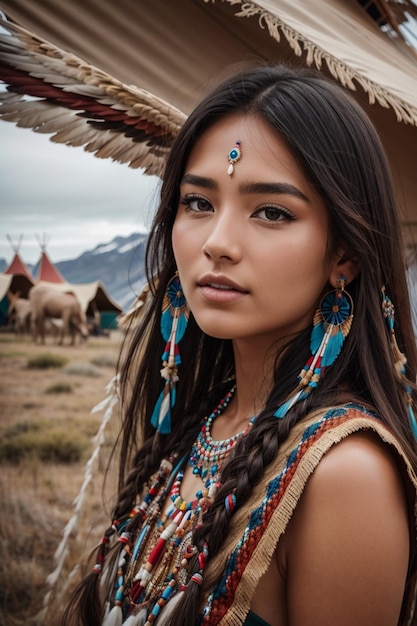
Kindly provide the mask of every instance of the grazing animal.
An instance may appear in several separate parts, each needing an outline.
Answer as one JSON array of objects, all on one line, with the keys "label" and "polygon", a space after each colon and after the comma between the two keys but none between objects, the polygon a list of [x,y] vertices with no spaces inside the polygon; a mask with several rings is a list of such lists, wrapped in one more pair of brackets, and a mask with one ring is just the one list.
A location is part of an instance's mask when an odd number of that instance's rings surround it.
[{"label": "grazing animal", "polygon": [[45,320],[50,319],[62,319],[62,325],[59,340],[59,344],[63,346],[65,337],[69,335],[71,339],[71,345],[75,345],[75,338],[78,333],[84,341],[88,336],[87,322],[85,313],[77,296],[72,292],[62,292],[45,285],[36,285],[29,290],[29,300],[31,304],[32,312],[32,323],[33,339],[36,344],[39,338],[41,343],[45,343]]},{"label": "grazing animal", "polygon": [[29,300],[24,298],[20,298],[20,291],[14,294],[9,290],[7,293],[7,297],[9,301],[9,306],[7,315],[9,320],[14,313],[14,327],[16,334],[21,335],[30,334],[31,306]]}]

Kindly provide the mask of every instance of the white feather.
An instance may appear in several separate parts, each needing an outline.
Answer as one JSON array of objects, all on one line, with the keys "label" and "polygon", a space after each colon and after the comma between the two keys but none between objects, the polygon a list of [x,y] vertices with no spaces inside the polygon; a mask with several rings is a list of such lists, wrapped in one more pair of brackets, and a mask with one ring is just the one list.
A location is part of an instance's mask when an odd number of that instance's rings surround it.
[{"label": "white feather", "polygon": [[102,626],[122,626],[123,617],[121,607],[119,606],[114,606],[110,612],[104,620],[102,624]]}]

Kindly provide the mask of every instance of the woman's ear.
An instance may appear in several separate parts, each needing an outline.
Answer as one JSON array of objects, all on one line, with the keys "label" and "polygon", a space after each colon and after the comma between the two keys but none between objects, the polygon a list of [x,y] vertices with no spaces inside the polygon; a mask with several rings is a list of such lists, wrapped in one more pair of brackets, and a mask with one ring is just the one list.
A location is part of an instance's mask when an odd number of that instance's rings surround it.
[{"label": "woman's ear", "polygon": [[358,258],[349,254],[342,248],[338,248],[333,257],[329,274],[329,282],[335,289],[338,285],[337,281],[341,274],[345,276],[349,285],[360,272],[360,264]]}]

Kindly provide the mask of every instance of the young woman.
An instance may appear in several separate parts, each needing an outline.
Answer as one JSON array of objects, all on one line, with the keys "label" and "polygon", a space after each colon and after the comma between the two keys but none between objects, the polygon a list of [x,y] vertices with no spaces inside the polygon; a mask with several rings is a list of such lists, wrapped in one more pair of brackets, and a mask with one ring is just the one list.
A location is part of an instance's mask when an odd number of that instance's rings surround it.
[{"label": "young woman", "polygon": [[120,455],[120,489],[112,523],[98,549],[97,563],[68,606],[64,623],[89,625],[184,625],[357,626],[413,624],[416,566],[416,427],[412,404],[417,364],[396,205],[388,166],[376,132],[361,109],[344,90],[315,73],[279,67],[249,69],[227,81],[206,97],[185,122],[167,162],[159,207],[149,239],[146,264],[153,297],[141,324],[127,340],[120,372],[124,413]]}]

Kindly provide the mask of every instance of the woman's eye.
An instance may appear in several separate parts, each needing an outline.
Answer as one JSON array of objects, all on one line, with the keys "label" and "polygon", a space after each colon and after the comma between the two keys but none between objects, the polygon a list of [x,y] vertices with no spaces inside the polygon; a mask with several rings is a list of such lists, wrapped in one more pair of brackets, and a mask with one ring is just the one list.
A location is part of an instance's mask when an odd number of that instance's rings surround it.
[{"label": "woman's eye", "polygon": [[265,206],[260,208],[256,211],[254,215],[259,218],[267,221],[274,222],[295,219],[288,211],[281,207],[269,206]]},{"label": "woman's eye", "polygon": [[212,211],[212,206],[209,201],[202,197],[198,196],[186,196],[180,200],[181,204],[195,212],[203,212]]}]

